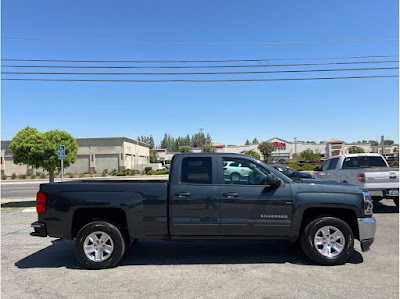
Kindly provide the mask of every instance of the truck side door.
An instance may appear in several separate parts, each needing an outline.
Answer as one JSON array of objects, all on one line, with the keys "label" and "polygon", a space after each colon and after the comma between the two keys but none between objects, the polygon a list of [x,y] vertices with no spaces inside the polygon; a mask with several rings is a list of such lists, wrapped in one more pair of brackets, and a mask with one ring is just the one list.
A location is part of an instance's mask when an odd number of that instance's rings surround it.
[{"label": "truck side door", "polygon": [[[265,180],[270,171],[261,163],[246,158],[238,157],[231,157],[227,156],[218,156],[217,160],[219,169],[223,169],[226,171],[219,173],[219,178],[221,202],[221,236],[288,236],[290,232],[291,219],[292,215],[292,196],[290,188],[290,184],[286,183],[282,180],[280,188],[272,189],[265,185]],[[224,162],[227,161],[235,161],[248,168],[244,175],[239,176],[224,169]]]},{"label": "truck side door", "polygon": [[198,155],[194,156],[179,156],[174,161],[175,167],[172,172],[170,190],[170,204],[169,208],[170,220],[170,232],[172,236],[207,236],[220,234],[220,208],[219,187],[217,184],[216,157],[208,155]]}]

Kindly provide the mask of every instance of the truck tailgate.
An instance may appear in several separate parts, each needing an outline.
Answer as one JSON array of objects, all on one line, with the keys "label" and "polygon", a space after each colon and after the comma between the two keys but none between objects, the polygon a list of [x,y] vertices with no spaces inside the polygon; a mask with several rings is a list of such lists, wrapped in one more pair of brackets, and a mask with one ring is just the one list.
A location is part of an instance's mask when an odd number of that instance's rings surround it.
[{"label": "truck tailgate", "polygon": [[371,168],[369,169],[365,169],[365,183],[364,187],[368,189],[399,189],[399,168]]}]

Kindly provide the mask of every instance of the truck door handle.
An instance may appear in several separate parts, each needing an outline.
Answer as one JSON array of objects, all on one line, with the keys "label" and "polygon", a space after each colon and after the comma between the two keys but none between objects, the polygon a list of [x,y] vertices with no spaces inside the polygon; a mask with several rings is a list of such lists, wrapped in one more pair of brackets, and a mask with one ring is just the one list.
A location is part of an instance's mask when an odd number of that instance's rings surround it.
[{"label": "truck door handle", "polygon": [[181,192],[177,194],[174,195],[177,196],[180,198],[189,197],[191,194],[187,192]]},{"label": "truck door handle", "polygon": [[224,193],[223,196],[227,198],[235,198],[239,197],[239,193],[233,192],[227,192],[229,193]]}]

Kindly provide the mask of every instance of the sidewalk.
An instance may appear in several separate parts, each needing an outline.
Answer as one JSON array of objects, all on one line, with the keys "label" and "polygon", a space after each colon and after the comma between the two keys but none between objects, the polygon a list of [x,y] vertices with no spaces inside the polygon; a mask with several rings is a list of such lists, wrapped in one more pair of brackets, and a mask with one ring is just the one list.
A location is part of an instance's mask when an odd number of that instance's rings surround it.
[{"label": "sidewalk", "polygon": [[[147,175],[125,176],[118,176],[96,177],[73,178],[64,178],[64,181],[85,180],[91,180],[89,179],[98,180],[164,180],[168,179],[169,175],[167,174],[165,175]],[[24,180],[19,179],[11,180],[12,179],[6,180],[1,180],[1,184],[10,184],[8,185],[17,184],[23,184],[48,183],[50,179],[46,178],[48,179],[22,179]],[[61,182],[61,178],[55,178],[55,182]]]}]

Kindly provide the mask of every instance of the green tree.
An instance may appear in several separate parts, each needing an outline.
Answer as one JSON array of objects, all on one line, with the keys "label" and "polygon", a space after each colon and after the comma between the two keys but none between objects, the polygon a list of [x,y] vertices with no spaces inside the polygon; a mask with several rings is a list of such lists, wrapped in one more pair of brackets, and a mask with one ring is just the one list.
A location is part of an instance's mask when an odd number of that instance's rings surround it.
[{"label": "green tree", "polygon": [[273,151],[275,151],[275,147],[273,143],[269,142],[261,142],[258,147],[261,153],[263,154],[264,160],[266,162],[268,161],[270,156]]},{"label": "green tree", "polygon": [[64,131],[53,130],[43,133],[34,128],[26,127],[18,132],[16,136],[11,141],[10,148],[13,152],[14,164],[22,163],[30,165],[36,168],[43,168],[49,172],[49,181],[54,183],[54,171],[61,169],[61,163],[58,159],[58,145],[65,145],[66,152],[65,154],[64,165],[65,169],[77,160],[78,145],[76,139],[71,136],[68,132]]},{"label": "green tree", "polygon": [[309,149],[306,150],[300,153],[301,160],[302,159],[307,161],[311,161],[318,160],[322,157],[321,156],[319,153],[314,153],[313,150]]},{"label": "green tree", "polygon": [[150,163],[157,163],[158,161],[158,154],[156,150],[150,150],[149,153]]},{"label": "green tree", "polygon": [[250,145],[250,143],[248,139],[247,139],[245,143],[245,145]]},{"label": "green tree", "polygon": [[258,142],[257,138],[254,138],[252,142],[252,144],[259,144],[259,140]]},{"label": "green tree", "polygon": [[384,145],[393,145],[394,143],[394,141],[392,140],[384,140]]},{"label": "green tree", "polygon": [[211,152],[211,153],[215,152],[215,148],[210,144],[205,144],[204,146],[203,144],[202,151],[203,152]]},{"label": "green tree", "polygon": [[186,146],[186,145],[184,146],[180,146],[179,148],[179,152],[181,153],[192,152],[192,150],[190,146]]},{"label": "green tree", "polygon": [[371,144],[371,146],[378,146],[379,145],[378,141],[373,140],[369,140],[369,141]]},{"label": "green tree", "polygon": [[242,151],[241,153],[252,156],[253,157],[256,159],[260,160],[260,155],[254,150],[245,150],[247,151]]},{"label": "green tree", "polygon": [[363,153],[365,152],[363,148],[357,146],[353,146],[349,148],[349,152],[350,154],[359,153]]},{"label": "green tree", "polygon": [[398,152],[398,148],[396,146],[393,150],[393,152]]}]

